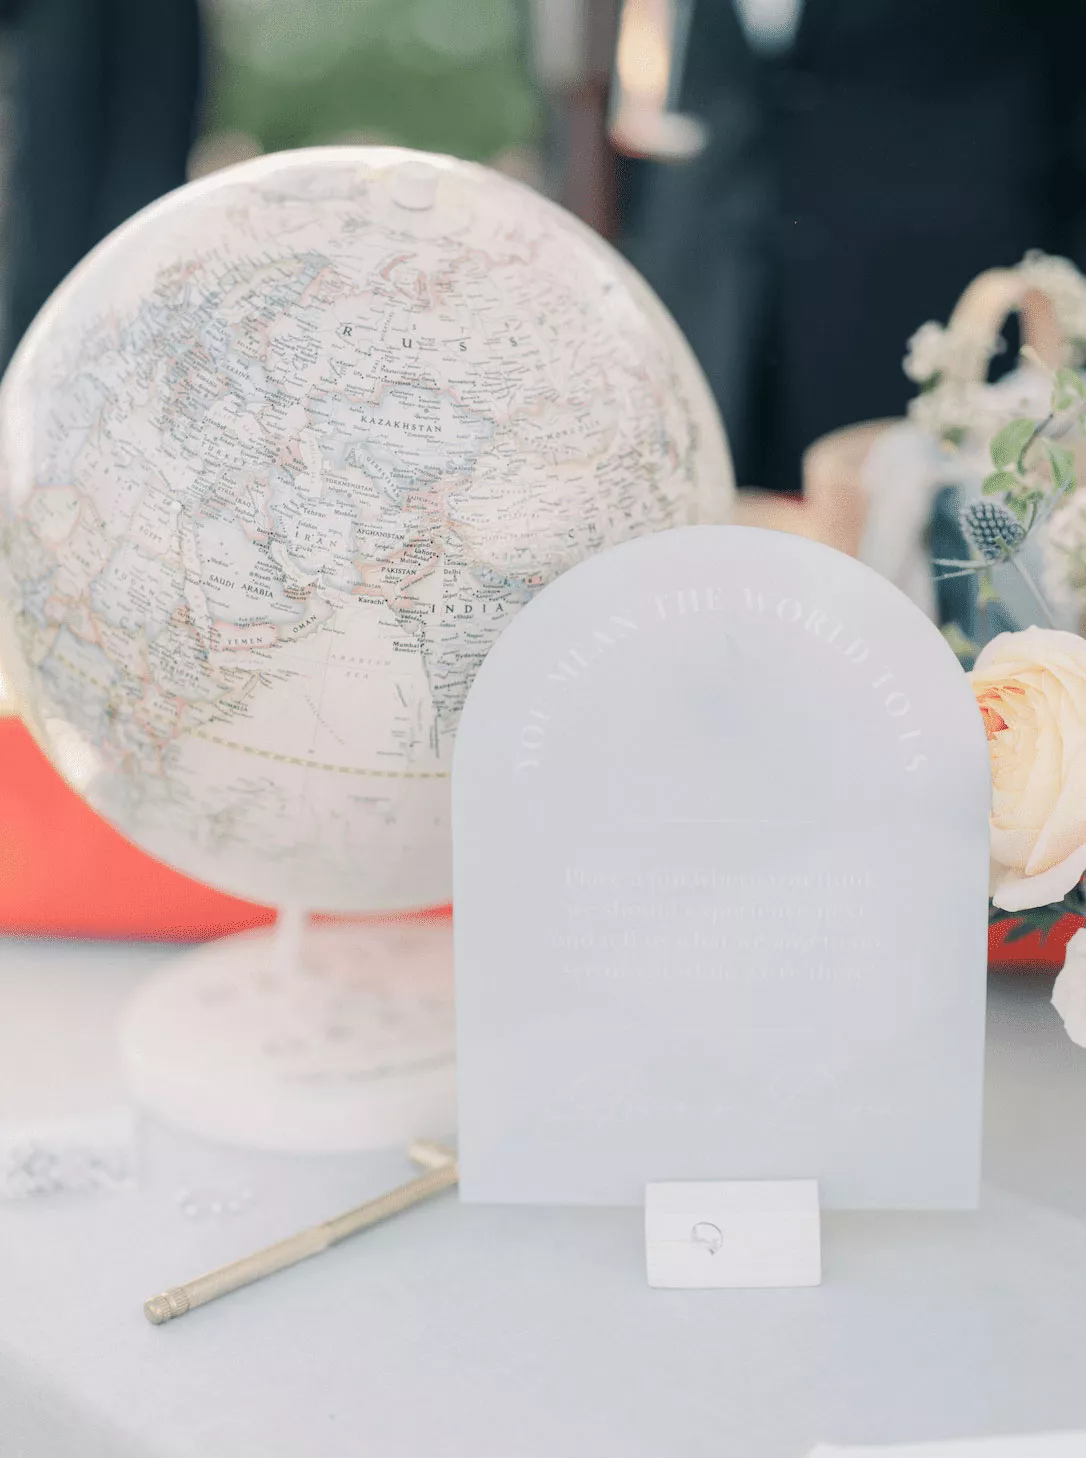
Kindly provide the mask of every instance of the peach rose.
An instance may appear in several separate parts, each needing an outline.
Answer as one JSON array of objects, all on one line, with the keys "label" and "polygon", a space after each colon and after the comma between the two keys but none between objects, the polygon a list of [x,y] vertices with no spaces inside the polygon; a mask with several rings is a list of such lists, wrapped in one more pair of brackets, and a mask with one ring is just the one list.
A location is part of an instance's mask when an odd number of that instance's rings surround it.
[{"label": "peach rose", "polygon": [[999,635],[983,649],[969,678],[985,723],[990,748],[993,789],[991,816],[992,900],[998,908],[1012,912],[1060,901],[1086,872],[1086,641],[1072,633],[1032,627],[1023,631]]}]

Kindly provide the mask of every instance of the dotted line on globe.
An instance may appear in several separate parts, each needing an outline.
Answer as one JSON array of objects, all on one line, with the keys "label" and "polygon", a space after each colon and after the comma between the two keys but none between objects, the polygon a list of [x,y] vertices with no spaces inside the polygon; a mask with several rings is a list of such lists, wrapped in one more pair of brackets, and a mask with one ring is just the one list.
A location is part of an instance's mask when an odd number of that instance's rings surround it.
[{"label": "dotted line on globe", "polygon": [[[278,762],[331,772],[381,778],[434,779],[449,779],[449,772],[406,771],[373,769],[315,761],[233,741],[195,729],[191,736],[235,751],[251,754]],[[97,688],[108,691],[109,685],[95,679],[84,670],[61,654],[57,654],[57,659],[75,675]]]},{"label": "dotted line on globe", "polygon": [[56,660],[78,677],[91,686],[105,692],[110,692],[112,686],[108,683],[97,679],[69,659],[63,653],[55,653]]},{"label": "dotted line on globe", "polygon": [[251,754],[278,762],[331,772],[382,778],[437,779],[449,779],[449,772],[406,771],[373,769],[310,760],[303,757],[293,756],[255,746],[243,744],[198,730],[193,732],[193,736],[214,744],[237,751]]}]

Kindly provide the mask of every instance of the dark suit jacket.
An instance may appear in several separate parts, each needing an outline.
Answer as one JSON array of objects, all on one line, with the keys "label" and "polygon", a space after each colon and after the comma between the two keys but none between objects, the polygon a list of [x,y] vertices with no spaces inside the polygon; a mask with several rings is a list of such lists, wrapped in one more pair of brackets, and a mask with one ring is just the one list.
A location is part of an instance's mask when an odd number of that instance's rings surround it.
[{"label": "dark suit jacket", "polygon": [[962,288],[984,267],[1016,263],[1030,246],[1060,252],[1086,264],[1086,106],[1086,0],[807,0],[792,49],[779,59],[765,60],[751,50],[729,0],[696,0],[681,103],[712,129],[708,150],[689,166],[630,165],[624,196],[625,248],[665,299],[695,347],[722,405],[742,482],[798,490],[799,453],[820,434],[844,424],[901,411],[912,389],[900,371],[906,338],[927,318],[945,319]]},{"label": "dark suit jacket", "polygon": [[0,19],[13,20],[14,76],[12,162],[8,180],[6,258],[0,356],[1,369],[47,296],[92,246],[137,210],[185,180],[186,158],[194,136],[201,81],[201,32],[197,0],[0,0]]}]

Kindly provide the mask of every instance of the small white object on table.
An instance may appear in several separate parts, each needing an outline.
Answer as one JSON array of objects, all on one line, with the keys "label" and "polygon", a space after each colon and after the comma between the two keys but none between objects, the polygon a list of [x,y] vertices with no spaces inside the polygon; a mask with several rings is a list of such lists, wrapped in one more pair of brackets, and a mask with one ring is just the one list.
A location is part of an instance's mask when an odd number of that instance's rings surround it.
[{"label": "small white object on table", "polygon": [[817,1180],[803,1179],[786,1181],[651,1182],[645,1190],[645,1218],[647,1277],[651,1287],[677,1289],[705,1288],[728,1289],[815,1286],[821,1281],[820,1213]]}]

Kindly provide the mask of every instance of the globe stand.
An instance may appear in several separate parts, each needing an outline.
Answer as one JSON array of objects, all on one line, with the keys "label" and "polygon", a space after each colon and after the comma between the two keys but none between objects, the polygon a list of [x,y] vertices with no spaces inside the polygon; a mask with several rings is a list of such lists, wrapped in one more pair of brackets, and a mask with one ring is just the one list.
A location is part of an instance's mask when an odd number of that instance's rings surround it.
[{"label": "globe stand", "polygon": [[408,919],[334,924],[311,923],[300,907],[286,906],[273,930],[230,936],[184,954],[149,979],[129,1004],[121,1028],[121,1053],[129,1085],[138,1102],[164,1120],[203,1137],[251,1148],[297,1152],[365,1150],[404,1145],[419,1136],[447,1136],[455,1126],[451,922]]}]

